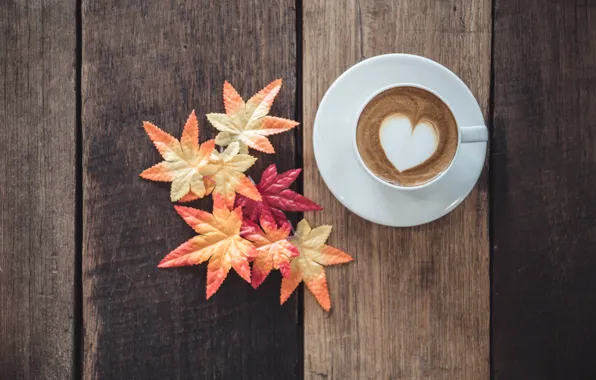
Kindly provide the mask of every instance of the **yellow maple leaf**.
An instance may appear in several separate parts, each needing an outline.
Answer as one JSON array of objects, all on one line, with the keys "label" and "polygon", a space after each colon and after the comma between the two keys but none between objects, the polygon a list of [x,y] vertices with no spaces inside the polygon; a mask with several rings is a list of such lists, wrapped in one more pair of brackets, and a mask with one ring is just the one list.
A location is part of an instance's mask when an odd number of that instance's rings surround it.
[{"label": "yellow maple leaf", "polygon": [[[205,187],[206,188],[204,196],[208,196],[212,193],[215,186],[215,182],[205,175],[203,178]],[[194,194],[195,193],[190,192],[180,199],[179,198],[179,202],[189,202],[195,200],[200,198]]]},{"label": "yellow maple leaf", "polygon": [[223,93],[226,114],[212,113],[207,115],[208,120],[220,132],[216,137],[216,145],[227,146],[233,142],[239,142],[241,153],[248,153],[248,147],[267,153],[275,153],[274,149],[266,136],[280,133],[293,128],[299,124],[295,121],[277,117],[267,116],[275,98],[279,92],[283,81],[278,78],[249,99],[246,103],[230,83],[225,82]]},{"label": "yellow maple leaf", "polygon": [[145,130],[164,160],[140,173],[141,177],[149,180],[165,182],[172,182],[171,191],[171,202],[188,200],[190,198],[201,198],[208,194],[204,177],[213,173],[213,168],[207,166],[208,160],[214,149],[215,144],[214,140],[209,140],[200,145],[198,141],[199,135],[198,121],[193,110],[186,123],[180,141],[149,122],[144,122],[143,126]]},{"label": "yellow maple leaf", "polygon": [[300,255],[292,259],[290,266],[290,274],[282,279],[280,302],[283,304],[294,291],[301,281],[304,281],[305,285],[309,289],[323,309],[329,311],[331,307],[330,298],[325,273],[324,266],[345,263],[352,261],[353,259],[350,255],[338,249],[325,244],[330,234],[332,227],[326,225],[317,227],[312,229],[307,221],[303,219],[298,225],[295,234],[295,238],[290,242],[298,248]]},{"label": "yellow maple leaf", "polygon": [[217,194],[222,197],[226,204],[229,208],[233,208],[236,192],[256,201],[261,201],[262,197],[253,182],[242,173],[254,164],[256,158],[247,154],[239,154],[239,142],[233,142],[221,153],[214,150],[211,155],[208,162],[205,166],[206,171],[211,173],[209,178],[215,183],[213,190],[213,195]]},{"label": "yellow maple leaf", "polygon": [[171,252],[159,263],[158,268],[164,268],[197,265],[209,260],[207,276],[206,298],[209,299],[219,288],[232,268],[247,282],[251,283],[251,273],[249,264],[258,254],[253,244],[240,236],[242,220],[241,206],[231,211],[226,206],[220,195],[214,194],[214,206],[212,214],[204,211],[188,207],[174,206],[177,212],[199,235],[192,238]]}]

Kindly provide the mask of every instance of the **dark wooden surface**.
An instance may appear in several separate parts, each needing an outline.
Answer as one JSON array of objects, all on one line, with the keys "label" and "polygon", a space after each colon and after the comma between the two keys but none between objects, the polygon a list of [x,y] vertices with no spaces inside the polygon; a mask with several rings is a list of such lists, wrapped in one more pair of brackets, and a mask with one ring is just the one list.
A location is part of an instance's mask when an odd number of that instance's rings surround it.
[{"label": "dark wooden surface", "polygon": [[[596,4],[595,0],[559,1],[527,0],[372,1],[348,0],[102,1],[37,1],[7,0],[0,4],[0,379],[295,379],[303,377],[318,379],[487,379],[487,250],[491,250],[491,378],[498,380],[596,379],[596,209]],[[326,316],[306,293],[303,318],[299,294],[279,308],[279,275],[274,274],[255,292],[233,272],[212,300],[205,301],[205,267],[157,271],[156,264],[165,254],[193,235],[169,203],[169,186],[140,180],[138,172],[161,160],[140,125],[148,119],[178,137],[192,108],[200,115],[201,140],[215,136],[203,114],[223,111],[220,86],[228,78],[245,98],[279,76],[285,83],[272,111],[277,116],[301,119],[303,99],[305,124],[295,133],[272,137],[279,154],[272,158],[261,155],[253,174],[275,160],[282,171],[300,165],[304,153],[305,177],[304,192],[327,207],[325,212],[306,215],[312,223],[331,222],[337,227],[329,242],[354,254],[356,263],[328,270],[334,310]],[[491,124],[490,182],[484,177],[469,199],[446,218],[426,226],[400,231],[368,225],[339,206],[318,178],[309,144],[315,110],[328,85],[348,66],[371,55],[398,51],[422,54],[449,66],[471,86]],[[77,154],[82,155],[82,178],[77,177]],[[370,244],[379,254],[368,257],[363,253]],[[80,124],[77,119],[77,99],[82,103]],[[81,26],[81,46],[77,48],[77,26]],[[437,260],[432,251],[450,252]],[[209,202],[194,202],[194,206],[210,208]],[[300,133],[306,131],[302,153]],[[391,257],[395,245],[403,250]]]},{"label": "dark wooden surface", "polygon": [[[295,118],[296,66],[296,27],[294,1],[119,1],[83,1],[83,60],[82,97],[84,185],[83,288],[84,359],[83,378],[88,379],[298,379],[300,369],[298,301],[295,295],[284,307],[279,306],[280,276],[273,275],[256,291],[233,271],[210,301],[205,300],[206,266],[160,271],[155,267],[163,256],[195,234],[174,211],[169,199],[169,184],[158,184],[140,179],[138,173],[162,159],[142,129],[142,120],[151,121],[179,138],[190,111],[196,108],[201,129],[201,139],[211,138],[216,134],[203,115],[208,112],[223,112],[222,86],[226,78],[247,98],[273,80],[282,76],[284,84],[272,110],[272,115]],[[256,173],[275,160],[280,170],[295,168],[295,145],[292,132],[271,139],[279,154],[273,158],[262,155],[250,173]],[[211,207],[208,202],[195,202],[194,206]]]},{"label": "dark wooden surface", "polygon": [[334,306],[329,316],[322,312],[310,294],[305,291],[304,332],[304,355],[305,379],[438,379],[471,380],[486,379],[489,374],[489,299],[488,178],[484,176],[465,202],[448,215],[432,223],[412,228],[389,228],[368,222],[348,211],[329,191],[320,176],[314,161],[312,146],[312,127],[318,105],[328,87],[346,69],[360,60],[384,53],[400,52],[424,55],[445,65],[459,75],[470,87],[487,116],[490,82],[491,5],[489,0],[466,0],[448,1],[422,0],[411,1],[371,0],[350,1],[304,0],[304,96],[305,136],[304,141],[305,193],[324,207],[323,211],[306,215],[315,224],[334,224],[330,244],[349,251],[357,260],[346,266],[329,268],[326,273]]},{"label": "dark wooden surface", "polygon": [[75,82],[76,29],[74,1],[47,1],[42,3],[19,1],[0,1],[0,378],[9,380],[34,379],[60,380],[71,378],[74,366],[75,270],[76,102]]},{"label": "dark wooden surface", "polygon": [[596,379],[596,367],[596,216],[596,1],[495,0],[494,97],[494,126],[492,130],[491,181],[491,213],[493,261],[493,378],[500,380],[535,379]]}]

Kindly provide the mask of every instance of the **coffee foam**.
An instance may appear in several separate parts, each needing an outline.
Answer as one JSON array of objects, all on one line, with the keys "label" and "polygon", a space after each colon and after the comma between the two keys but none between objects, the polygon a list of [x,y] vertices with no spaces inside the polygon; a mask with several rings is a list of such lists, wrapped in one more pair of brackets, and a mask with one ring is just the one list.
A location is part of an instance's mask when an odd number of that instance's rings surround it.
[{"label": "coffee foam", "polygon": [[358,122],[356,139],[359,152],[366,166],[378,177],[390,183],[403,186],[419,186],[431,180],[447,168],[451,162],[457,149],[458,139],[457,125],[455,119],[447,106],[434,94],[416,87],[395,87],[376,96],[365,107]]},{"label": "coffee foam", "polygon": [[384,119],[381,123],[379,132],[381,145],[388,159],[393,165],[397,169],[402,172],[415,167],[423,163],[433,155],[438,145],[438,134],[435,127],[431,121],[422,120],[413,128],[410,120],[407,116],[399,114],[392,114]]}]

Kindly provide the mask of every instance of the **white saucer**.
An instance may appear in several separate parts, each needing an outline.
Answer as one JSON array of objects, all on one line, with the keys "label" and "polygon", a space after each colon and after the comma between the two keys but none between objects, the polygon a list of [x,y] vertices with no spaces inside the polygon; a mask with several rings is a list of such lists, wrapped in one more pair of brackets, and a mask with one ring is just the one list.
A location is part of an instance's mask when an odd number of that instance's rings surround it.
[{"label": "white saucer", "polygon": [[323,180],[337,199],[347,208],[364,219],[383,225],[401,227],[420,225],[440,218],[458,206],[472,190],[479,177],[484,165],[487,147],[486,142],[460,144],[460,151],[448,172],[433,184],[419,190],[401,191],[384,185],[370,176],[357,159],[353,144],[353,138],[361,106],[373,93],[387,86],[402,83],[418,84],[434,91],[450,106],[459,125],[464,126],[485,125],[480,107],[468,87],[451,71],[438,63],[422,57],[403,54],[389,54],[368,59],[357,64],[346,71],[332,84],[320,103],[314,123],[313,142],[315,158]]}]

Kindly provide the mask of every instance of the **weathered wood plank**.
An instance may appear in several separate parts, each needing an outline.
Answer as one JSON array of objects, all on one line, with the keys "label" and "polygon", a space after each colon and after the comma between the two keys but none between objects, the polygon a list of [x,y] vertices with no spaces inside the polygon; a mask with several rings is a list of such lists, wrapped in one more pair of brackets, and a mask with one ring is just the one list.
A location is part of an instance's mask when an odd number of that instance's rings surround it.
[{"label": "weathered wood plank", "polygon": [[[297,304],[295,300],[279,307],[280,277],[274,274],[256,292],[232,271],[213,299],[205,300],[206,265],[176,270],[157,270],[156,265],[163,256],[194,234],[174,211],[169,199],[169,186],[144,181],[138,177],[139,172],[161,159],[141,127],[142,120],[150,120],[178,137],[192,108],[198,112],[202,140],[216,135],[203,116],[207,112],[223,112],[222,87],[226,78],[247,98],[275,78],[284,77],[284,86],[271,112],[282,117],[295,118],[296,62],[295,10],[293,1],[131,1],[113,1],[83,1],[83,41],[84,219],[84,304],[85,336],[84,379],[251,379],[296,378],[299,366]],[[250,171],[253,175],[275,160],[282,171],[295,166],[295,143],[292,133],[272,138],[278,154],[274,156],[259,155],[258,165]],[[211,210],[210,202],[199,202],[198,206]]]},{"label": "weathered wood plank", "polygon": [[76,95],[75,88],[76,30],[75,1],[47,1],[43,2],[3,1],[0,6],[0,118],[2,125],[0,136],[0,279],[0,379],[67,379],[73,377],[74,354],[73,341],[75,321],[74,292],[75,283]]},{"label": "weathered wood plank", "polygon": [[415,228],[388,228],[369,223],[349,212],[329,192],[317,171],[312,149],[312,127],[318,103],[333,80],[346,69],[360,60],[383,53],[404,52],[426,56],[448,66],[469,85],[487,115],[490,80],[491,5],[490,0],[422,1],[344,1],[304,0],[304,138],[305,194],[326,207],[324,211],[306,216],[316,224],[335,224],[330,243],[347,250],[356,257],[356,262],[341,268],[330,268],[327,272],[334,308],[326,317],[309,293],[305,294],[305,377],[337,379],[441,379],[474,380],[487,378],[489,374],[489,256],[487,182],[485,175],[464,203],[449,215],[433,223]]},{"label": "weathered wood plank", "polygon": [[492,167],[492,210],[491,223],[493,234],[493,354],[495,379],[596,379],[596,364],[593,359],[596,336],[596,300],[594,296],[596,263],[596,125],[596,2],[592,0],[548,2],[536,0],[497,0],[495,6],[494,117]]}]

